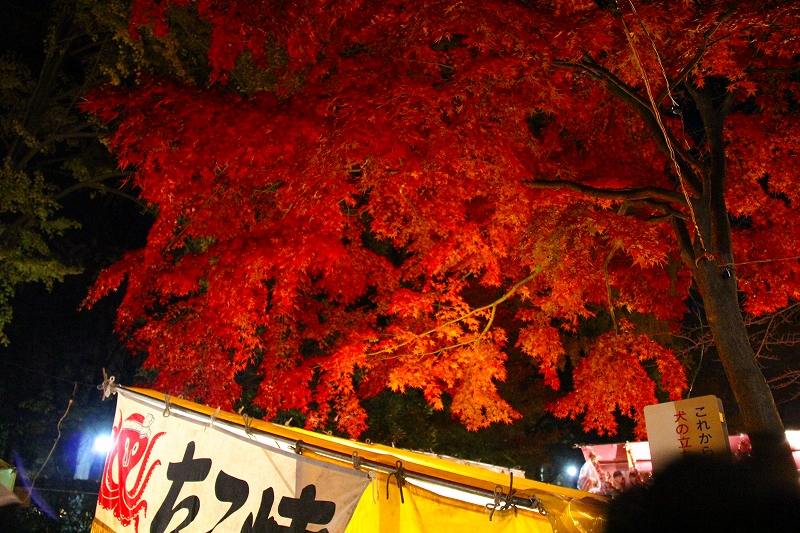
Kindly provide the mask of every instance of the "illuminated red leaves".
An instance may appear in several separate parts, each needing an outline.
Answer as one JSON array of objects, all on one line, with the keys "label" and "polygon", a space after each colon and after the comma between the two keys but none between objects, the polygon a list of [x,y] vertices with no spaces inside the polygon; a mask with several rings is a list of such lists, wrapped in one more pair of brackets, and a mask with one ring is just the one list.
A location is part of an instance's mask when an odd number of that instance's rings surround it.
[{"label": "illuminated red leaves", "polygon": [[560,381],[557,374],[564,351],[558,328],[545,324],[540,323],[535,326],[527,326],[521,329],[518,336],[517,344],[524,352],[532,357],[538,363],[540,372],[544,377],[546,384],[555,389],[560,388]]},{"label": "illuminated red leaves", "polygon": [[685,371],[672,352],[645,336],[623,330],[622,334],[608,333],[598,338],[591,350],[573,371],[573,391],[553,404],[550,409],[556,416],[575,418],[582,414],[583,430],[612,435],[616,434],[617,428],[616,413],[633,418],[637,423],[635,430],[637,437],[646,438],[643,407],[659,402],[655,394],[655,379],[659,380],[663,389],[667,392],[670,400],[678,400],[686,386]]},{"label": "illuminated red leaves", "polygon": [[[450,396],[452,412],[471,429],[516,418],[516,412],[497,395],[496,382],[505,379],[506,331],[496,323],[497,312],[510,305],[509,337],[536,362],[547,384],[557,388],[565,351],[561,338],[575,334],[581,321],[609,309],[651,315],[676,329],[683,317],[691,277],[681,261],[669,216],[685,222],[691,217],[667,156],[644,115],[644,87],[618,15],[591,2],[417,1],[289,2],[279,10],[274,2],[135,1],[131,26],[154,23],[157,35],[167,31],[169,5],[192,6],[210,25],[211,88],[186,87],[167,80],[142,78],[134,89],[104,89],[90,95],[83,108],[119,126],[108,140],[123,166],[137,169],[134,182],[159,213],[144,250],[128,256],[101,276],[89,297],[92,301],[129,280],[118,323],[135,347],[148,351],[148,367],[160,370],[157,386],[213,403],[233,402],[240,392],[232,377],[251,364],[264,379],[254,401],[270,416],[289,407],[306,413],[309,427],[333,424],[355,436],[364,430],[366,416],[358,401],[383,389],[419,388],[436,409]],[[726,139],[729,157],[726,199],[735,221],[737,260],[752,261],[794,255],[799,241],[793,157],[800,151],[797,119],[788,117],[783,94],[798,94],[797,83],[768,73],[799,52],[798,26],[789,7],[742,3],[730,17],[720,2],[689,2],[678,11],[662,1],[641,4],[636,25],[628,7],[621,8],[656,95],[666,89],[661,69],[700,87],[712,76],[728,78],[736,99]],[[656,379],[672,399],[686,386],[682,369],[670,352],[646,337],[626,331],[601,335],[574,370],[574,390],[552,408],[558,416],[583,416],[586,429],[613,433],[616,412],[640,420],[643,406],[655,401]],[[798,262],[744,264],[737,269],[750,311],[768,312],[800,296]],[[286,65],[272,65],[281,81],[277,94],[237,95],[221,86],[241,53],[249,51],[257,65],[266,66],[265,44],[269,38],[286,52]],[[665,124],[685,155],[706,157],[702,136],[683,134],[684,121],[665,114]],[[532,187],[535,180],[570,182],[574,189],[545,190]]]}]

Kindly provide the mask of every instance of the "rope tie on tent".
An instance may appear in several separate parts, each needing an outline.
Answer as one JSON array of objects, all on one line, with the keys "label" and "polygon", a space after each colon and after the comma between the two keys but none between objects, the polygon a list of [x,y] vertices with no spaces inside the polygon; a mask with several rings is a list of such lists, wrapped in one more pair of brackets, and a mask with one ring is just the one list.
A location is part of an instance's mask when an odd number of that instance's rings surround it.
[{"label": "rope tie on tent", "polygon": [[352,456],[352,461],[353,467],[356,471],[361,469],[361,459],[357,451],[353,451]]},{"label": "rope tie on tent", "polygon": [[535,497],[531,497],[531,508],[536,510],[542,515],[546,516],[548,513],[543,503],[539,498]]},{"label": "rope tie on tent", "polygon": [[244,429],[249,438],[256,439],[253,433],[252,424],[253,418],[248,415],[244,414],[243,413],[242,417],[244,425]]},{"label": "rope tie on tent", "polygon": [[97,389],[103,391],[103,396],[102,400],[104,400],[117,392],[114,376],[108,376],[106,372],[105,368],[102,369],[103,375],[103,380],[102,384],[97,386]]},{"label": "rope tie on tent", "polygon": [[163,417],[168,417],[171,415],[170,406],[170,402],[171,396],[167,394],[164,399],[165,405],[164,410],[162,414]]},{"label": "rope tie on tent", "polygon": [[378,487],[377,474],[373,471],[367,471],[367,475],[370,480],[373,504],[377,504],[379,496],[378,491]]},{"label": "rope tie on tent", "polygon": [[485,504],[490,511],[489,519],[491,522],[495,511],[502,511],[513,510],[516,516],[517,512],[517,507],[512,498],[517,491],[513,487],[513,472],[510,472],[510,480],[509,493],[504,495],[503,487],[499,485],[496,486],[494,490],[494,503]]},{"label": "rope tie on tent", "polygon": [[215,411],[210,417],[209,422],[207,427],[209,428],[213,428],[215,420],[220,411],[220,407],[217,407]]},{"label": "rope tie on tent", "polygon": [[404,503],[403,485],[405,484],[405,476],[402,461],[398,460],[396,464],[397,469],[389,474],[387,478],[386,499],[389,500],[389,487],[392,476],[394,476],[400,493],[401,503]]},{"label": "rope tie on tent", "polygon": [[301,440],[297,440],[293,449],[296,454],[301,455],[303,454],[303,450],[304,442]]}]

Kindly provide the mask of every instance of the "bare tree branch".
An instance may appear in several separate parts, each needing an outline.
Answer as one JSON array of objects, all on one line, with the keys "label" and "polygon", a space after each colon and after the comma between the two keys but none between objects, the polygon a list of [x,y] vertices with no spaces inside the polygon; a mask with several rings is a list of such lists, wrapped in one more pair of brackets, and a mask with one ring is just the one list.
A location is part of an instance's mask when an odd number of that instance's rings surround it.
[{"label": "bare tree branch", "polygon": [[686,180],[687,187],[691,195],[698,197],[702,194],[701,182],[696,175],[696,171],[705,173],[705,167],[702,162],[694,158],[667,129],[662,130],[655,115],[656,110],[635,90],[620,79],[608,69],[597,63],[590,57],[586,57],[578,63],[566,61],[554,61],[554,65],[566,68],[573,68],[584,71],[596,79],[604,80],[606,88],[621,101],[631,107],[642,119],[653,135],[661,152],[669,156],[669,147],[664,135],[666,134],[675,153],[680,156],[677,161]]},{"label": "bare tree branch", "polygon": [[381,350],[364,354],[367,356],[373,356],[394,351],[405,346],[422,337],[429,336],[447,326],[458,323],[484,310],[491,310],[491,314],[490,318],[480,334],[475,337],[461,343],[443,348],[423,355],[428,355],[438,353],[461,346],[472,343],[482,337],[487,333],[493,322],[497,306],[510,298],[518,291],[520,287],[534,279],[540,273],[536,271],[515,284],[505,293],[499,298],[493,302],[484,306],[478,307],[461,316],[438,325],[430,330],[414,335],[413,339],[389,347]]},{"label": "bare tree branch", "polygon": [[652,200],[677,204],[686,207],[685,197],[679,193],[662,188],[650,186],[632,189],[606,189],[589,186],[566,180],[553,180],[549,181],[539,180],[530,180],[523,182],[531,188],[553,190],[569,190],[597,198],[622,201],[643,201]]}]

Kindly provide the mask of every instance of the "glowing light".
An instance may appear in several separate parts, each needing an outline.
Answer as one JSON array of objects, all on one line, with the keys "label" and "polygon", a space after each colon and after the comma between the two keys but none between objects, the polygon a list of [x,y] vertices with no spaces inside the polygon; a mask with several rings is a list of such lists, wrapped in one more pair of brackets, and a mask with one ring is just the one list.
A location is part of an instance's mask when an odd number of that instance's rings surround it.
[{"label": "glowing light", "polygon": [[570,477],[574,477],[577,475],[578,471],[577,467],[573,465],[568,465],[565,470],[566,474]]},{"label": "glowing light", "polygon": [[113,444],[111,436],[107,435],[101,435],[96,438],[94,442],[93,449],[96,453],[105,454],[109,451]]},{"label": "glowing light", "polygon": [[800,450],[800,431],[794,430],[786,430],[786,437],[789,443],[792,450],[795,451]]}]

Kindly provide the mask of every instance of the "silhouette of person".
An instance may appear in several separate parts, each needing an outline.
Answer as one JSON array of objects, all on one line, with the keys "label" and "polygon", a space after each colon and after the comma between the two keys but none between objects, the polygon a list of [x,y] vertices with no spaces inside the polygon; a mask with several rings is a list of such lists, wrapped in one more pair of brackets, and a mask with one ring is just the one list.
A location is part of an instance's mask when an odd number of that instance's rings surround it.
[{"label": "silhouette of person", "polygon": [[[610,503],[605,533],[622,533],[645,532],[649,533],[674,532],[732,533],[761,531],[778,532],[800,532],[800,483],[797,476],[787,476],[779,461],[783,452],[779,443],[768,440],[762,440],[762,454],[738,460],[729,455],[687,455],[656,472],[651,486],[632,486]],[[775,452],[770,451],[773,443]]]}]

